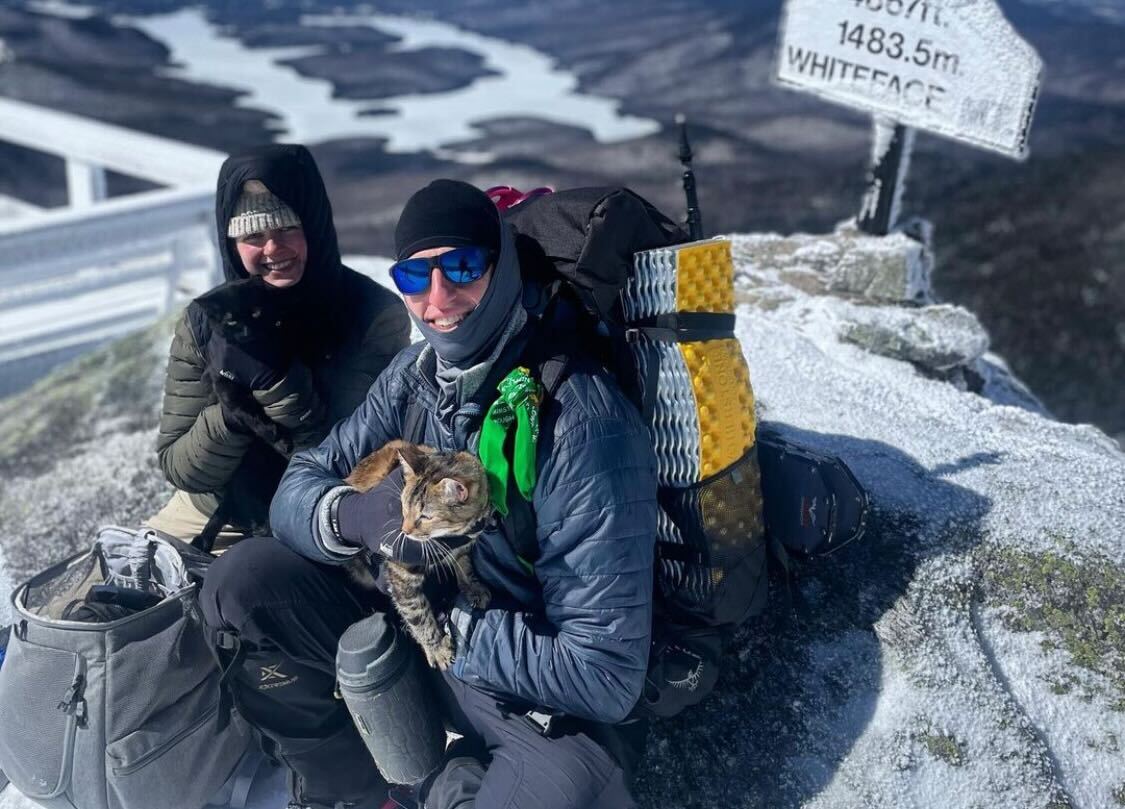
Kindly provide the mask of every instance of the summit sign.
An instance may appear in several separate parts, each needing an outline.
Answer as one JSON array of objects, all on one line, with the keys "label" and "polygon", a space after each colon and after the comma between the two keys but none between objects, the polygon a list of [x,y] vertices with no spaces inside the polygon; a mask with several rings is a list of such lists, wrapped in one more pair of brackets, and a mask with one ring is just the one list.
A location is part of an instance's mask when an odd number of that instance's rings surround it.
[{"label": "summit sign", "polygon": [[1043,67],[1036,51],[1016,34],[993,0],[787,0],[782,27],[777,78],[784,85],[915,128],[922,129],[1021,159],[1027,155],[1027,140]]}]

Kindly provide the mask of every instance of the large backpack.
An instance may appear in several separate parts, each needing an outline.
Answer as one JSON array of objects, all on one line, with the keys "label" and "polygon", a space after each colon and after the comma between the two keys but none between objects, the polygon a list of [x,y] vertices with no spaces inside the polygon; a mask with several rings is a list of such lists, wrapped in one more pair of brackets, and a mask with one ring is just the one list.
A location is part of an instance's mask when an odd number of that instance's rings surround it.
[{"label": "large backpack", "polygon": [[[515,231],[522,272],[535,288],[546,290],[538,327],[523,362],[535,368],[548,398],[565,379],[574,356],[594,357],[610,369],[649,427],[657,457],[659,514],[654,577],[654,638],[645,690],[637,710],[644,715],[670,716],[706,697],[715,684],[725,634],[765,607],[768,592],[767,561],[749,379],[733,331],[732,311],[708,311],[712,302],[705,293],[691,311],[678,311],[674,301],[664,308],[654,303],[661,290],[644,288],[645,279],[670,269],[680,251],[705,265],[725,254],[729,269],[729,243],[715,240],[686,245],[688,234],[641,197],[624,188],[584,188],[543,195],[514,206],[504,215]],[[700,451],[700,411],[707,412],[709,404],[698,402],[685,376],[684,348],[704,363],[694,369],[724,390],[712,390],[716,410],[742,407],[726,450]],[[517,496],[511,498],[504,531],[522,558],[534,563],[537,551],[530,505]],[[679,439],[692,429],[696,435],[694,450]],[[634,268],[654,261],[647,276]]]},{"label": "large backpack", "polygon": [[[108,527],[100,530],[91,548],[45,570],[15,590],[12,598],[13,622],[0,675],[0,767],[18,790],[44,807],[74,809],[200,809],[225,786],[232,787],[241,761],[251,748],[251,735],[241,720],[222,715],[220,675],[196,605],[199,578],[212,557],[153,531]],[[113,595],[116,601],[90,597],[93,593]]]},{"label": "large backpack", "polygon": [[[654,441],[659,475],[653,643],[644,693],[636,709],[641,716],[668,717],[703,699],[715,686],[724,642],[734,628],[765,608],[768,594],[768,548],[782,557],[820,555],[861,536],[868,505],[865,493],[839,459],[801,451],[771,431],[765,444],[756,437],[753,396],[742,350],[734,336],[733,278],[728,241],[710,240],[688,244],[686,233],[642,198],[625,188],[583,188],[536,196],[505,211],[505,220],[513,226],[524,277],[543,292],[539,329],[525,355],[525,363],[535,368],[549,398],[566,377],[571,359],[579,354],[602,360],[640,411]],[[517,495],[511,497],[504,531],[522,558],[533,563],[538,553],[530,505]],[[567,311],[565,330],[552,323],[560,308]],[[687,435],[700,443],[685,448]],[[771,501],[763,507],[763,488]],[[763,465],[770,481],[762,483]]]}]

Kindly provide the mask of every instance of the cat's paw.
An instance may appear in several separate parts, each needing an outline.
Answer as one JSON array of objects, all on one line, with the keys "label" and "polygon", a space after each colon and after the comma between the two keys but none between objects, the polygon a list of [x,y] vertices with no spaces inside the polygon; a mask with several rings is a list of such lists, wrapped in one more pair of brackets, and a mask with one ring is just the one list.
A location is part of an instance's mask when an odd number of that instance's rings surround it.
[{"label": "cat's paw", "polygon": [[453,643],[450,635],[443,635],[441,641],[434,647],[426,647],[425,650],[428,663],[431,667],[444,671],[448,669],[452,662],[454,654]]},{"label": "cat's paw", "polygon": [[491,600],[491,593],[488,588],[480,584],[476,584],[465,588],[464,594],[474,609],[486,609]]}]

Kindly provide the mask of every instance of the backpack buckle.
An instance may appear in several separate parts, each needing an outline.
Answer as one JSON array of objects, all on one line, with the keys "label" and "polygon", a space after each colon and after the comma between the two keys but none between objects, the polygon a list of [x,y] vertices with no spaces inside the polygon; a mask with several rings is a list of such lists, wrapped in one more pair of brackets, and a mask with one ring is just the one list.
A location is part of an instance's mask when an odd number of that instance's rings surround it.
[{"label": "backpack buckle", "polygon": [[530,710],[525,713],[522,718],[540,735],[544,737],[550,737],[553,726],[557,717],[551,714],[546,713],[534,710]]}]

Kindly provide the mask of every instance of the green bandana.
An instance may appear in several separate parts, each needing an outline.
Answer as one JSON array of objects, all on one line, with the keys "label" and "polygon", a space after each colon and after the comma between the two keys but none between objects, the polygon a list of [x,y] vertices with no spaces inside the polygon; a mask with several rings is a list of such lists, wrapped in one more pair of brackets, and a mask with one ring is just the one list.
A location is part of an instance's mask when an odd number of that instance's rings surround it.
[{"label": "green bandana", "polygon": [[[507,490],[510,470],[519,492],[525,500],[531,501],[536,481],[536,448],[539,435],[539,407],[541,400],[541,386],[531,377],[528,368],[520,367],[510,372],[498,385],[499,396],[489,409],[481,429],[479,445],[479,456],[488,476],[491,503],[501,515],[508,515]],[[515,425],[513,458],[511,463],[505,453],[505,443]]]}]

